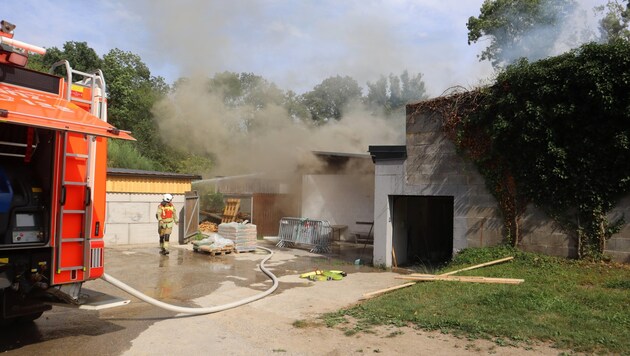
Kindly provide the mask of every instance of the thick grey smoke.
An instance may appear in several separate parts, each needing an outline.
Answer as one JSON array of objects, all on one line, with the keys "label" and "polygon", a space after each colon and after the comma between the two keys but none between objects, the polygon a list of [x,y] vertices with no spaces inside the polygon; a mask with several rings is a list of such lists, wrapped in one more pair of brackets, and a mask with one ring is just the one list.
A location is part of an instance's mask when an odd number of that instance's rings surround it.
[{"label": "thick grey smoke", "polygon": [[[236,108],[227,107],[218,95],[207,92],[207,82],[203,79],[191,80],[179,86],[176,92],[156,105],[153,112],[169,144],[193,153],[204,155],[216,155],[218,167],[214,174],[227,175],[245,174],[253,172],[276,173],[282,174],[295,171],[297,166],[314,165],[319,164],[312,155],[311,151],[326,151],[367,154],[368,144],[404,144],[404,118],[386,119],[375,117],[359,104],[349,107],[346,115],[338,122],[333,122],[320,126],[313,126],[291,119],[288,113],[282,106],[270,105],[263,109],[256,110],[248,106]],[[244,129],[244,116],[251,120],[253,129]]]},{"label": "thick grey smoke", "polygon": [[[404,144],[404,117],[387,120],[376,118],[359,104],[347,109],[342,120],[317,127],[293,121],[282,107],[272,106],[257,111],[250,107],[227,108],[219,97],[210,94],[204,89],[205,79],[220,71],[251,72],[272,81],[281,80],[287,90],[306,91],[329,76],[348,75],[354,78],[374,78],[403,68],[407,57],[399,55],[406,49],[396,39],[394,17],[384,17],[376,6],[361,2],[362,12],[353,12],[344,5],[327,6],[319,2],[256,2],[238,1],[216,1],[152,2],[145,7],[146,17],[163,54],[169,54],[168,60],[177,61],[182,75],[194,79],[179,87],[173,95],[156,106],[154,112],[169,143],[198,154],[212,154],[217,158],[218,167],[214,174],[229,175],[257,172],[286,172],[308,164],[318,164],[311,151],[331,151],[351,153],[366,153],[370,144]],[[243,118],[255,111],[255,131],[243,131]],[[350,2],[351,8],[360,5]]]}]

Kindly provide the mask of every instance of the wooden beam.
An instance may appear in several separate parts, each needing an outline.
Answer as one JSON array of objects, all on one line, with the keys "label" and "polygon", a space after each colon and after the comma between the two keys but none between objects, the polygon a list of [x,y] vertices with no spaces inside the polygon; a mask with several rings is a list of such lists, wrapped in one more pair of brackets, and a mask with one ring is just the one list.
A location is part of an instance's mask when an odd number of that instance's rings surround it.
[{"label": "wooden beam", "polygon": [[467,276],[447,276],[441,275],[419,274],[414,274],[412,275],[395,277],[396,279],[400,279],[420,281],[434,281],[438,280],[445,281],[454,281],[463,282],[482,283],[507,284],[519,284],[524,282],[524,279],[496,278],[489,277]]},{"label": "wooden beam", "polygon": [[444,276],[446,276],[454,274],[463,271],[471,270],[474,269],[487,266],[496,264],[508,261],[513,259],[515,257],[508,257],[504,258],[488,262],[476,265],[461,269],[441,274],[439,275]]},{"label": "wooden beam", "polygon": [[416,282],[410,282],[404,284],[379,290],[376,291],[363,294],[363,299],[371,298],[371,297],[391,291],[404,288],[416,284]]},{"label": "wooden beam", "polygon": [[[453,274],[463,271],[465,271],[483,267],[508,261],[513,259],[515,257],[508,257],[500,259],[476,265],[453,271],[438,275],[416,274],[408,274],[410,275],[394,278],[418,281],[445,280],[466,282],[489,283],[519,284],[525,281],[524,280],[501,278],[471,277],[448,277]],[[363,299],[365,299],[394,290],[408,287],[415,284],[417,282],[411,282],[400,285],[363,294]],[[396,259],[394,250],[392,247],[392,256],[395,262]],[[435,278],[437,277],[447,277],[443,279]]]},{"label": "wooden beam", "polygon": [[395,250],[395,249],[392,245],[392,250],[393,266],[394,268],[398,268],[396,255]]}]

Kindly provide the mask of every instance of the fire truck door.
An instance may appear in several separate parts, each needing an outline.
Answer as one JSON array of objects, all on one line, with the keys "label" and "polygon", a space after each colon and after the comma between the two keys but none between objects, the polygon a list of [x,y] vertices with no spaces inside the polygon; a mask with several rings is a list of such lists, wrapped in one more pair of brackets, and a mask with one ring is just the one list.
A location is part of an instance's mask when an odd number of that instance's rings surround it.
[{"label": "fire truck door", "polygon": [[79,133],[59,131],[57,140],[61,153],[59,157],[60,162],[59,199],[57,199],[57,227],[54,241],[55,245],[55,255],[53,279],[53,284],[85,281],[89,275],[89,267],[92,209],[92,189],[93,165],[91,161],[94,156],[94,136]]}]

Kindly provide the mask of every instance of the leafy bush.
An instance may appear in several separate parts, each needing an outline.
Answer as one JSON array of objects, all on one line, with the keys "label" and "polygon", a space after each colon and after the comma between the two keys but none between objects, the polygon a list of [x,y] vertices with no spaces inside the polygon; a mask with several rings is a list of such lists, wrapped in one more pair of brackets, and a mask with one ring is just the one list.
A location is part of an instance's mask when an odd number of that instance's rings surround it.
[{"label": "leafy bush", "polygon": [[156,171],[160,170],[162,168],[160,164],[142,155],[136,148],[133,143],[119,140],[108,140],[108,151],[107,166],[113,168],[123,168]]},{"label": "leafy bush", "polygon": [[222,212],[224,208],[225,204],[223,195],[220,193],[209,192],[201,195],[201,206],[202,210],[212,212]]}]

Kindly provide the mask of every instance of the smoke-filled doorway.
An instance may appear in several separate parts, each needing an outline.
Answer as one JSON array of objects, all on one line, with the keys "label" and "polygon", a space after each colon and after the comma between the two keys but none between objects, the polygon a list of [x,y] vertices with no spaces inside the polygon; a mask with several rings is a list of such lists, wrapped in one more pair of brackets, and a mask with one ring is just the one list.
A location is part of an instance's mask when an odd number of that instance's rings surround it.
[{"label": "smoke-filled doorway", "polygon": [[453,242],[454,197],[450,196],[392,196],[393,209],[392,214],[393,244],[397,265],[412,265],[421,264],[429,267],[438,265],[450,260],[452,256]]}]

